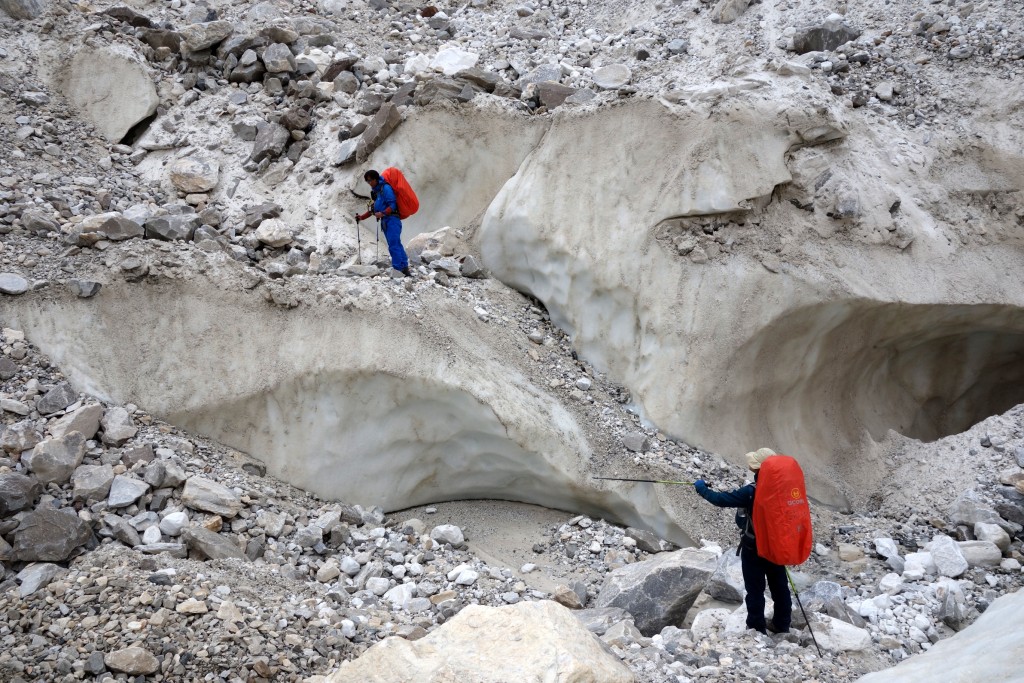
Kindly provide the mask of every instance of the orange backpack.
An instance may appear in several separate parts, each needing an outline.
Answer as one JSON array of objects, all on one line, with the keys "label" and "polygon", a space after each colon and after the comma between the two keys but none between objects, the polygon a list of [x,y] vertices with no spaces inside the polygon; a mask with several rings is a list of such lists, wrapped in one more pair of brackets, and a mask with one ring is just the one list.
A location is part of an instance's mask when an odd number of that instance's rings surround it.
[{"label": "orange backpack", "polygon": [[395,193],[398,207],[398,217],[403,220],[416,213],[419,208],[419,202],[415,193],[401,171],[397,168],[393,167],[388,167],[381,173],[381,177],[391,186]]},{"label": "orange backpack", "polygon": [[760,466],[754,499],[752,516],[758,556],[779,565],[797,565],[806,561],[810,554],[813,542],[811,518],[802,469],[793,457],[782,455],[775,455],[765,459]]}]

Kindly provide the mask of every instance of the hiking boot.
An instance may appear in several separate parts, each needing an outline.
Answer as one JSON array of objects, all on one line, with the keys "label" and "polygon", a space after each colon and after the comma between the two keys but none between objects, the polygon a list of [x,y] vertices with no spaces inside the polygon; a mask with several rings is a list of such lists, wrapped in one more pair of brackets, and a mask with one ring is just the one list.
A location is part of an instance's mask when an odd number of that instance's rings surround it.
[{"label": "hiking boot", "polygon": [[413,277],[408,266],[400,271],[402,273],[407,277]]},{"label": "hiking boot", "polygon": [[782,634],[789,633],[789,629],[781,629],[776,626],[773,622],[769,622],[766,626],[768,631],[774,634]]}]

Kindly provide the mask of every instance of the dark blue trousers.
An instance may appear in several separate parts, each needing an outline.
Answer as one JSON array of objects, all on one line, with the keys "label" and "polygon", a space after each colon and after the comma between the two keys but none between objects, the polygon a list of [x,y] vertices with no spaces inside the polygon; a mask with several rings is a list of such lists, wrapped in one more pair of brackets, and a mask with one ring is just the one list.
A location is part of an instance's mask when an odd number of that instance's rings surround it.
[{"label": "dark blue trousers", "polygon": [[741,565],[746,593],[745,602],[748,613],[746,623],[748,627],[762,632],[766,631],[765,606],[765,590],[767,585],[774,603],[773,626],[780,631],[788,631],[791,624],[792,603],[785,567],[768,561],[758,556],[756,550],[744,547],[741,550]]},{"label": "dark blue trousers", "polygon": [[381,226],[386,239],[393,269],[401,271],[408,267],[408,260],[406,252],[401,241],[401,235],[402,225],[399,218],[393,216],[382,219]]}]

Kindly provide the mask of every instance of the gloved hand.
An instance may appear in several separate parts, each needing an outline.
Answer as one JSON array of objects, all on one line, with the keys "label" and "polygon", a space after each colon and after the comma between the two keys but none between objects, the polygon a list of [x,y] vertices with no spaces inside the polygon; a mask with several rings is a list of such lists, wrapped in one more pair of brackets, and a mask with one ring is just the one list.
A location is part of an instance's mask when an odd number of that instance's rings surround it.
[{"label": "gloved hand", "polygon": [[361,221],[361,217],[357,212],[354,217],[356,222],[358,223]]},{"label": "gloved hand", "polygon": [[699,493],[703,493],[708,487],[706,483],[703,479],[699,479],[694,482],[695,490]]}]

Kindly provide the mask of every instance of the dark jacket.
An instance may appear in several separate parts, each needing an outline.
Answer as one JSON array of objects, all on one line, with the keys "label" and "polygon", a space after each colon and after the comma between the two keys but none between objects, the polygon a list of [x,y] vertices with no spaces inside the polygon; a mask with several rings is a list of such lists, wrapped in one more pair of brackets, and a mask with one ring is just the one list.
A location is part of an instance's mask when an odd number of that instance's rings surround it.
[{"label": "dark jacket", "polygon": [[710,489],[703,480],[698,480],[695,484],[696,492],[704,499],[716,506],[726,508],[737,508],[735,519],[737,525],[743,533],[741,537],[741,545],[756,550],[756,542],[752,523],[748,523],[753,506],[757,476],[755,472],[755,482],[729,492],[720,492]]},{"label": "dark jacket", "polygon": [[391,208],[391,214],[384,217],[383,221],[387,224],[393,221],[399,221],[397,199],[394,191],[392,187],[382,179],[381,179],[372,194],[374,202],[373,211],[376,212],[386,213],[387,208]]}]

